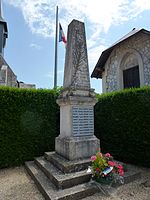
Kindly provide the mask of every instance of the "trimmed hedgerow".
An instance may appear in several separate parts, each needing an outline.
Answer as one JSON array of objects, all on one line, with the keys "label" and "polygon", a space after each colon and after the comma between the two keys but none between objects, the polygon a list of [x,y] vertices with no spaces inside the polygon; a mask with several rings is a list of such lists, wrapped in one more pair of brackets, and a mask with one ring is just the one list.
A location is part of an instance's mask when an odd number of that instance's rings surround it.
[{"label": "trimmed hedgerow", "polygon": [[56,103],[56,99],[58,95],[58,90],[46,90],[26,89],[10,88],[4,87],[0,87],[0,168],[17,165],[23,164],[24,161],[31,160],[36,156],[42,155],[46,151],[50,151],[54,150],[55,138],[58,134],[59,124],[59,108]]},{"label": "trimmed hedgerow", "polygon": [[[46,90],[24,89],[0,87],[0,168],[23,164],[26,160],[32,160],[34,157],[42,155],[46,151],[54,151],[55,138],[59,133],[59,107],[56,103],[56,100],[59,94],[59,90]],[[98,102],[95,107],[95,134],[100,139],[102,152],[110,152],[115,158],[123,161],[150,167],[150,87],[145,87],[143,88],[126,90],[100,95],[98,95]]]},{"label": "trimmed hedgerow", "polygon": [[95,107],[95,132],[96,136],[100,139],[101,143],[101,147],[102,151],[109,152],[114,155],[116,159],[119,159],[123,161],[141,165],[146,166],[150,166],[150,87],[144,87],[137,89],[130,89],[117,92],[108,93],[108,94],[99,95],[98,102]]}]

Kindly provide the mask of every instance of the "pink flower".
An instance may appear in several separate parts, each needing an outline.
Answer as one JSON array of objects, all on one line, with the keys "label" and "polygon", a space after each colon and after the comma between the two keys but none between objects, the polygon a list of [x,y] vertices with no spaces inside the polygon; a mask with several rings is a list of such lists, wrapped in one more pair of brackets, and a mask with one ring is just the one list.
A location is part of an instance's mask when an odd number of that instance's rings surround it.
[{"label": "pink flower", "polygon": [[124,176],[124,171],[121,169],[118,170],[120,176]]},{"label": "pink flower", "polygon": [[115,162],[111,161],[108,161],[108,164],[113,167],[114,165],[115,167]]},{"label": "pink flower", "polygon": [[123,170],[123,167],[120,163],[119,165],[118,163],[117,168]]},{"label": "pink flower", "polygon": [[94,161],[96,160],[96,156],[91,156],[91,160]]},{"label": "pink flower", "polygon": [[102,157],[102,153],[98,152],[98,156],[101,157]]},{"label": "pink flower", "polygon": [[110,153],[106,153],[105,156],[109,158],[111,156]]}]

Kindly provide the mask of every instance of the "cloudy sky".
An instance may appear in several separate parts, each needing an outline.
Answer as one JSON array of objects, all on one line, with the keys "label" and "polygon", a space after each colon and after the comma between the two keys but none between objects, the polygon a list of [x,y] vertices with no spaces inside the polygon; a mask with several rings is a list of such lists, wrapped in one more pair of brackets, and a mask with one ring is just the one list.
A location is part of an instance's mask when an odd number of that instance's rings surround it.
[{"label": "cloudy sky", "polygon": [[[8,24],[9,36],[5,50],[5,56],[6,60],[11,67],[18,78],[18,80],[27,83],[32,83],[36,84],[37,88],[53,88],[54,61],[55,27],[55,20],[56,4],[59,8],[59,19],[66,35],[67,35],[67,28],[72,19],[76,19],[85,22],[86,33],[87,37],[88,54],[90,73],[92,72],[102,51],[104,50],[134,28],[144,28],[150,31],[150,0],[3,0],[3,15]],[[63,85],[63,74],[64,68],[65,48],[63,43],[59,43],[58,48],[58,86]],[[102,91],[101,80],[92,79],[91,82],[92,87],[99,93]]]}]

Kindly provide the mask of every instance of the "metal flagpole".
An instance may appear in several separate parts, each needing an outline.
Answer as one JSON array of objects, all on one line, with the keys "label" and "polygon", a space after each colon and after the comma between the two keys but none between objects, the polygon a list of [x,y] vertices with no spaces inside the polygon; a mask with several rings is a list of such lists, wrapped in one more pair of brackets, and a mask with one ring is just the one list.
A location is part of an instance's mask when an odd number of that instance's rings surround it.
[{"label": "metal flagpole", "polygon": [[57,88],[57,55],[58,41],[58,5],[56,8],[56,28],[55,43],[55,60],[54,75],[54,88]]}]

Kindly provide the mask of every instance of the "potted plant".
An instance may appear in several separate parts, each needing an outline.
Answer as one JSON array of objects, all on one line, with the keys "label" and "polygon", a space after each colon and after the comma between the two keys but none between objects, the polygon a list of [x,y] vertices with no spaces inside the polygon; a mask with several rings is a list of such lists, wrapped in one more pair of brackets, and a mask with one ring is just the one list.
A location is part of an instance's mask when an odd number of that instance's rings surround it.
[{"label": "potted plant", "polygon": [[110,153],[107,153],[103,155],[99,150],[96,154],[91,157],[92,164],[91,168],[93,179],[97,181],[98,182],[105,184],[109,184],[113,182],[113,181],[115,182],[120,181],[121,183],[125,182],[123,180],[124,173],[124,169],[123,165],[118,162],[114,161],[112,155],[111,157]]}]

